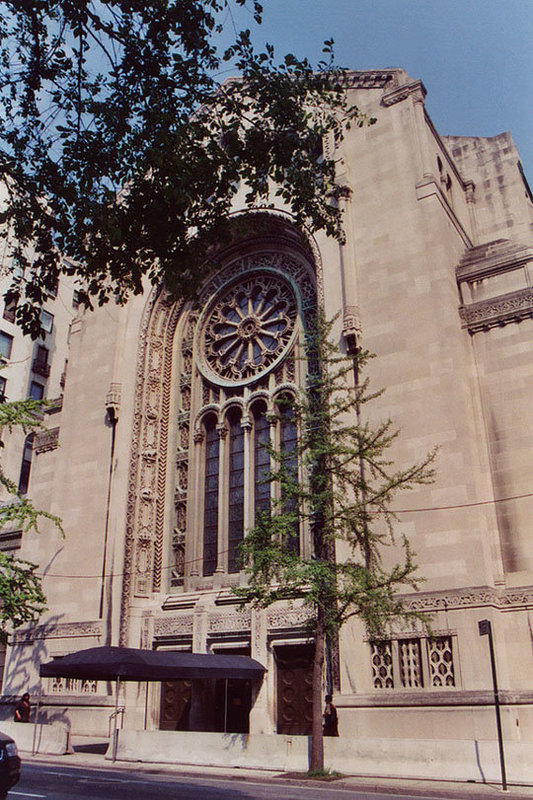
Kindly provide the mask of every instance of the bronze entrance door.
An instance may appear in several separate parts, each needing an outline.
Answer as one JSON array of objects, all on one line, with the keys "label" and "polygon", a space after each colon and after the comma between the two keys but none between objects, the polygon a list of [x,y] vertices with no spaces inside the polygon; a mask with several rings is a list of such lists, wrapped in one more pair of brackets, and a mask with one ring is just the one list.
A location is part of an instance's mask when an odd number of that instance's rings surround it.
[{"label": "bronze entrance door", "polygon": [[189,717],[191,701],[191,691],[192,685],[191,681],[181,680],[176,681],[168,681],[162,682],[161,687],[160,730],[180,730],[185,731],[189,730]]},{"label": "bronze entrance door", "polygon": [[277,730],[278,734],[297,735],[310,735],[312,724],[312,666],[314,649],[314,645],[288,645],[275,648],[277,672]]}]

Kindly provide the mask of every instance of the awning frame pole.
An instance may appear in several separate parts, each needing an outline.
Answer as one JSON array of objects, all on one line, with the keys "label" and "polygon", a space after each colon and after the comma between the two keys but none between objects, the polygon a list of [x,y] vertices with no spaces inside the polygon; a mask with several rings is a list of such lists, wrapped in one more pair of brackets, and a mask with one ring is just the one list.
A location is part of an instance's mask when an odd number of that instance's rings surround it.
[{"label": "awning frame pole", "polygon": [[148,698],[149,686],[149,682],[147,679],[146,682],[145,699],[144,720],[144,728],[145,732],[147,730],[148,708]]},{"label": "awning frame pole", "polygon": [[117,753],[117,742],[118,732],[117,728],[118,712],[118,702],[120,686],[120,678],[117,674],[116,682],[115,699],[114,724],[113,728],[112,751],[112,761],[115,762]]},{"label": "awning frame pole", "polygon": [[228,703],[228,680],[229,679],[225,678],[225,690],[224,713],[224,733],[228,732],[227,731],[227,725]]},{"label": "awning frame pole", "polygon": [[36,754],[37,750],[36,748],[37,740],[37,728],[38,724],[41,701],[42,689],[42,680],[39,676],[39,684],[38,691],[37,706],[34,713],[34,725],[32,745],[32,756]]}]

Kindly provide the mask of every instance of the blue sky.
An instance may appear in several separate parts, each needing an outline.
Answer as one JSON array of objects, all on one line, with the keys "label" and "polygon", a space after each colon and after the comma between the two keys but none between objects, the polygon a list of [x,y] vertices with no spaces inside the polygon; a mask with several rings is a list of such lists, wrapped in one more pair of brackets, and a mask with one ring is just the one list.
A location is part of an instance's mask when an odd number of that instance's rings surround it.
[{"label": "blue sky", "polygon": [[279,56],[287,52],[309,57],[315,64],[321,57],[322,42],[331,36],[335,41],[337,61],[340,65],[356,69],[403,67],[412,78],[421,78],[427,90],[426,107],[440,134],[492,136],[510,129],[520,154],[529,183],[533,182],[533,0],[264,0],[264,23],[253,33],[256,44],[273,43]]}]

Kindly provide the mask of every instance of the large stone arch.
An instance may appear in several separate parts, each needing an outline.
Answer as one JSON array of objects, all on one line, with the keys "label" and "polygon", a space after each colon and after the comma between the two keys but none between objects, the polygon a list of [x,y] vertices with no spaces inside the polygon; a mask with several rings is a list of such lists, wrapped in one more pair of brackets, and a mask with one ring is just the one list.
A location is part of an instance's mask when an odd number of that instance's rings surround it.
[{"label": "large stone arch", "polygon": [[[168,467],[170,458],[169,419],[172,393],[177,386],[183,397],[178,416],[178,438],[183,446],[177,456],[177,473],[176,502],[177,524],[174,535],[179,537],[186,518],[180,518],[180,504],[187,491],[187,447],[193,436],[191,420],[187,418],[186,395],[188,382],[193,371],[192,342],[197,317],[191,302],[173,301],[161,286],[151,292],[142,317],[138,351],[126,518],[124,562],[120,626],[120,645],[128,645],[129,611],[134,598],[142,599],[166,589],[162,573],[165,541],[165,494],[168,489]],[[266,268],[273,267],[290,275],[308,301],[304,314],[323,301],[322,269],[316,242],[296,229],[288,214],[259,211],[235,215],[235,238],[215,255],[221,268],[210,276],[200,294],[200,303],[212,294],[228,277],[244,273],[251,257],[261,257]],[[185,315],[189,315],[180,342],[182,362],[179,375],[172,376],[175,370],[176,332]]]}]

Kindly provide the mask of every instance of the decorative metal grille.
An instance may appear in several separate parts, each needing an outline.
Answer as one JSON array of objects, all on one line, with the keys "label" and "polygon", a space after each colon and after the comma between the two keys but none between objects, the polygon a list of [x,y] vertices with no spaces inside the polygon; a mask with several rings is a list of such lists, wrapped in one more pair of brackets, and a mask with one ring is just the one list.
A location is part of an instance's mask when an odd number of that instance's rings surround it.
[{"label": "decorative metal grille", "polygon": [[392,650],[391,641],[371,642],[373,683],[374,687],[379,689],[390,688],[394,688]]},{"label": "decorative metal grille", "polygon": [[56,678],[49,678],[49,693],[54,694],[78,694],[97,693],[97,681],[89,679],[76,679],[56,677]]},{"label": "decorative metal grille", "polygon": [[451,636],[441,636],[428,639],[427,644],[430,681],[432,687],[455,686],[455,675],[453,659],[452,642]]},{"label": "decorative metal grille", "polygon": [[227,380],[238,381],[253,379],[275,362],[287,348],[293,335],[297,313],[296,299],[290,284],[280,277],[262,273],[258,273],[247,278],[241,278],[238,283],[222,291],[208,315],[203,332],[203,352],[206,364],[214,375]]},{"label": "decorative metal grille", "polygon": [[404,687],[423,687],[420,639],[405,639],[398,642],[400,672],[401,682]]}]

